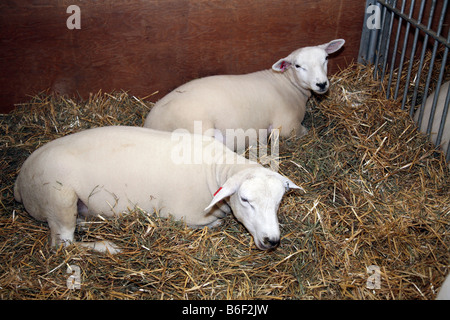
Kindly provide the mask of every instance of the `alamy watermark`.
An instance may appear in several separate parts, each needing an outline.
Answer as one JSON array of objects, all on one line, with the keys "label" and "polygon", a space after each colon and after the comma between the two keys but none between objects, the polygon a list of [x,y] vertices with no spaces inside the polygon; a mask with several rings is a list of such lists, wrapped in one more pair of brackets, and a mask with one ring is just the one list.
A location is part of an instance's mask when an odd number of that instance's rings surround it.
[{"label": "alamy watermark", "polygon": [[371,265],[366,268],[367,269],[367,273],[370,275],[367,280],[366,284],[366,288],[371,289],[381,289],[381,276],[380,267],[375,265]]},{"label": "alamy watermark", "polygon": [[66,273],[71,275],[66,279],[66,284],[67,288],[71,290],[80,289],[81,287],[81,270],[79,266],[75,265],[69,265],[67,268]]},{"label": "alamy watermark", "polygon": [[379,6],[375,5],[369,5],[366,10],[366,13],[370,15],[366,18],[366,27],[371,30],[376,29],[381,29],[381,9]]},{"label": "alamy watermark", "polygon": [[[73,290],[81,289],[81,270],[79,266],[71,264],[73,265],[68,265],[66,273],[71,275],[69,275],[66,280],[66,285],[68,289]],[[366,288],[372,290],[376,290],[381,289],[381,274],[380,267],[375,265],[371,265],[366,267],[366,271],[369,275],[366,283]]]},{"label": "alamy watermark", "polygon": [[[270,129],[248,129],[244,131],[243,129],[226,129],[224,135],[216,129],[208,129],[203,132],[203,125],[202,121],[195,121],[194,126],[193,135],[186,129],[177,129],[171,135],[171,141],[175,143],[171,151],[171,159],[174,164],[245,164],[251,161],[255,162],[259,160],[261,164],[270,166],[271,170],[277,172],[279,168],[279,137],[280,133],[278,129],[268,130]],[[239,156],[232,152],[224,152],[224,148],[241,151],[245,150],[248,145],[248,158]],[[210,137],[214,137],[217,139],[219,135],[219,141],[223,142],[223,148],[217,148],[217,144],[211,143]]]},{"label": "alamy watermark", "polygon": [[71,5],[67,7],[66,13],[71,13],[71,14],[67,20],[66,25],[69,30],[77,29],[81,29],[81,10],[79,6],[75,5]]},{"label": "alamy watermark", "polygon": [[[368,29],[381,29],[381,8],[376,5],[369,5],[366,10],[366,13],[370,15],[366,18],[366,25]],[[81,29],[81,10],[79,6],[75,5],[71,5],[66,8],[66,13],[71,14],[66,21],[66,25],[69,30],[77,29]]]}]

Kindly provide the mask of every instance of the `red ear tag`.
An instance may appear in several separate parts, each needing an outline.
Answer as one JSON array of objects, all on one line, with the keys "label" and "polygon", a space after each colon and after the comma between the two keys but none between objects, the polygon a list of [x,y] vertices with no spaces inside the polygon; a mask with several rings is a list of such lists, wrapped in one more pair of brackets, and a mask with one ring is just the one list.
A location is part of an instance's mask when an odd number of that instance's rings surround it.
[{"label": "red ear tag", "polygon": [[222,188],[221,186],[214,194],[213,196],[215,196],[219,193]]}]

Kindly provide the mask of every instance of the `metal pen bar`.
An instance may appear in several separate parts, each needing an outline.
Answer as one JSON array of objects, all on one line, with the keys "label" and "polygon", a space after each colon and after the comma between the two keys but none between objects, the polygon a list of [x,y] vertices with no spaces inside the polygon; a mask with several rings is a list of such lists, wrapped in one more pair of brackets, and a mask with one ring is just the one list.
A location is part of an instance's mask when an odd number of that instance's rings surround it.
[{"label": "metal pen bar", "polygon": [[[441,143],[444,128],[446,121],[448,111],[449,95],[450,90],[448,90],[448,91],[444,105],[444,108],[441,117],[441,119],[437,136],[436,141],[436,145],[440,145]],[[441,84],[444,79],[444,77],[446,66],[446,62],[448,57],[448,53],[449,49],[446,47],[444,51],[443,58],[438,81],[439,89],[436,89],[436,91],[434,99],[433,104],[437,103],[438,99],[437,96],[439,96]],[[448,33],[448,38],[450,41],[450,30]]]},{"label": "metal pen bar", "polygon": [[[413,45],[411,51],[410,59],[407,74],[406,81],[406,85],[403,96],[402,103],[402,110],[406,109],[405,108],[406,103],[408,94],[411,75],[412,70],[414,62],[415,53],[416,53],[418,39],[419,37],[420,29],[416,28],[415,27],[415,32],[414,36]],[[421,3],[420,9],[419,11],[418,22],[421,23],[424,11],[426,0],[422,0]],[[414,110],[414,109],[413,105],[411,105],[410,112],[410,113],[411,118]]]},{"label": "metal pen bar", "polygon": [[[430,63],[430,67],[425,88],[425,93],[427,93],[429,89],[429,85],[431,81],[433,71],[434,63],[437,52],[438,47],[440,42],[437,40],[435,40],[432,56]],[[436,106],[436,96],[433,102],[426,132],[428,136],[431,132],[432,126],[434,119],[435,112]],[[437,33],[439,35],[441,33],[445,17],[446,12],[446,8],[448,1],[445,1],[444,5],[439,22]],[[439,91],[443,76],[443,72],[441,72],[439,76],[438,86],[435,90]],[[422,108],[425,103],[425,97],[423,102],[422,100]],[[445,63],[441,65],[445,68]]]},{"label": "metal pen bar", "polygon": [[[394,17],[395,16],[394,12],[391,12],[388,22],[389,22],[389,29],[385,29],[384,31],[386,35],[386,41],[385,50],[383,58],[384,58],[381,76],[382,81],[385,78],[386,70],[387,63],[391,37],[390,36],[392,32]],[[393,1],[395,7],[396,3],[396,0]]]},{"label": "metal pen bar", "polygon": [[[444,106],[443,111],[441,117],[440,125],[437,138],[436,141],[436,145],[440,145],[442,140],[442,137],[445,125],[446,120],[448,115],[450,98],[450,90],[447,91],[446,99],[444,103]],[[435,95],[439,95],[437,91]],[[450,160],[448,157],[447,155],[447,160]]]},{"label": "metal pen bar", "polygon": [[[374,61],[376,51],[374,47],[376,43],[378,36],[378,28],[371,29],[370,30],[366,23],[370,15],[366,10],[364,18],[363,29],[360,42],[360,48],[358,56],[358,63],[373,63]],[[366,9],[375,4],[381,11],[381,7],[379,4],[377,5],[376,0],[366,0]]]},{"label": "metal pen bar", "polygon": [[[382,49],[384,34],[383,32],[379,33],[378,34],[378,42],[376,52],[375,60],[374,67],[375,65],[374,72],[374,78],[377,79],[380,74],[380,69],[379,71],[378,67],[380,64],[380,58],[384,60],[384,58],[381,53],[383,50]],[[384,27],[388,23],[387,8],[383,6],[382,23],[383,26],[382,30],[383,30],[387,29]]]},{"label": "metal pen bar", "polygon": [[[419,65],[418,72],[416,76],[415,87],[411,104],[411,116],[412,116],[414,105],[415,107],[420,82],[424,60],[427,49],[427,44],[429,39],[429,35],[425,34]],[[428,28],[431,28],[432,23],[434,15],[436,4],[436,0],[433,0],[432,5],[430,11],[428,23]],[[422,121],[424,109],[422,104],[419,108],[419,113],[418,126],[420,129]],[[428,92],[424,92],[423,100],[425,100]]]},{"label": "metal pen bar", "polygon": [[[443,44],[447,47],[450,47],[450,43],[443,37],[439,35],[441,34],[435,32],[429,28],[428,28],[422,24],[417,22],[417,20],[410,18],[407,16],[402,12],[393,6],[392,6],[385,1],[383,0],[378,0],[379,3],[384,6],[397,15],[401,18],[413,24],[418,28],[436,40]],[[441,11],[445,13],[445,10]],[[447,1],[445,1],[446,5]]]},{"label": "metal pen bar", "polygon": [[[400,86],[402,71],[403,73],[403,67],[408,41],[408,35],[409,37],[411,23],[407,22],[406,24],[406,28],[403,43],[403,47],[401,55],[398,69],[398,73],[396,86],[394,95],[394,99],[397,99]],[[409,18],[411,18],[412,17],[415,3],[415,0],[412,0],[410,7]],[[406,92],[408,83],[406,81],[404,91],[405,89]],[[402,108],[404,103],[405,102],[402,102]]]},{"label": "metal pen bar", "polygon": [[450,139],[447,146],[446,161],[449,162],[450,162]]},{"label": "metal pen bar", "polygon": [[[391,62],[388,81],[387,94],[387,99],[389,99],[391,94],[391,90],[390,89],[392,85],[392,79],[394,74],[394,70],[397,52],[399,39],[400,37],[403,20],[402,18],[399,18],[397,29],[397,32],[395,37],[394,48],[392,54]],[[401,12],[403,13],[405,8],[406,2],[406,0],[402,0]]]}]

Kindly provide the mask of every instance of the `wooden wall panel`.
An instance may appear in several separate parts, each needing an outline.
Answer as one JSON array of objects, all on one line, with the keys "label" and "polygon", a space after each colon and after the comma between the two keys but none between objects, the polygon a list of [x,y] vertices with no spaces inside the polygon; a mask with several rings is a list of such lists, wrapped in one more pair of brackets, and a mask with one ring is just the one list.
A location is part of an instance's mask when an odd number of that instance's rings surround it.
[{"label": "wooden wall panel", "polygon": [[[145,1],[131,0],[78,1],[74,0],[7,0],[0,2],[0,112],[9,112],[15,104],[28,100],[28,95],[33,95],[48,88],[62,94],[88,96],[90,92],[118,90],[123,89],[139,96],[145,96],[156,91],[161,92],[150,99],[156,100],[174,88],[191,79],[214,74],[240,74],[268,68],[276,61],[299,47],[324,43],[336,38],[346,38],[345,50],[330,60],[330,72],[334,72],[357,58],[365,1],[343,0],[152,0]],[[81,30],[70,30],[66,28],[67,6],[77,4],[81,10]]]}]

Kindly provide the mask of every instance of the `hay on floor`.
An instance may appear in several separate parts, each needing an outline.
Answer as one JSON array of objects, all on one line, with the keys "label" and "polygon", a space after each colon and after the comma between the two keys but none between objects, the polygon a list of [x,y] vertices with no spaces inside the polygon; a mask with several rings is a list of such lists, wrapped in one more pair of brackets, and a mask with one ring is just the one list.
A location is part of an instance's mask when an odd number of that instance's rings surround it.
[{"label": "hay on floor", "polygon": [[[75,246],[60,249],[55,252],[48,246],[49,230],[46,224],[35,221],[13,197],[13,184],[21,165],[30,153],[43,144],[58,137],[92,127],[111,125],[141,125],[152,104],[124,92],[98,93],[83,101],[43,93],[0,118],[1,187],[0,202],[0,299],[433,299],[449,268],[450,247],[450,174],[443,155],[435,150],[425,137],[417,131],[407,112],[400,110],[399,103],[384,99],[378,83],[372,80],[371,70],[359,65],[353,65],[332,78],[328,96],[310,99],[307,125],[311,128],[308,135],[299,140],[285,138],[280,142],[281,172],[305,189],[306,193],[292,191],[284,197],[279,212],[282,237],[280,248],[269,253],[257,250],[249,233],[231,216],[226,217],[223,225],[214,229],[189,229],[184,223],[158,217],[157,212],[147,213],[138,209],[120,218],[109,221],[95,219],[77,229],[76,238],[80,240],[109,239],[124,249],[115,256],[98,254]],[[71,274],[70,266],[79,270],[80,289],[69,289],[67,281]]]}]

